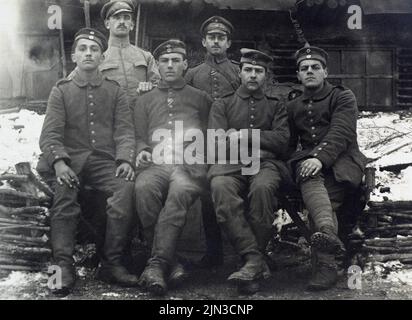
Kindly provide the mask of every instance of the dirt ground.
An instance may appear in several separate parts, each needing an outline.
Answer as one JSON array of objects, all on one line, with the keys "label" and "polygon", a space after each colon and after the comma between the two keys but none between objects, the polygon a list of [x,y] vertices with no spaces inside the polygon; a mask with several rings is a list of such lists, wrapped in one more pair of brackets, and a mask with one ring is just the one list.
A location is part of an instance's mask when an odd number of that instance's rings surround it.
[{"label": "dirt ground", "polygon": [[106,284],[95,279],[93,269],[82,268],[77,270],[80,275],[73,293],[63,298],[57,298],[49,292],[47,285],[47,275],[43,273],[34,273],[34,274],[15,272],[0,282],[0,299],[49,300],[59,299],[70,300],[149,300],[154,299],[177,300],[302,300],[373,300],[412,299],[412,284],[401,280],[397,281],[387,279],[387,275],[378,275],[370,272],[362,274],[361,289],[349,289],[347,275],[342,275],[336,287],[330,290],[321,292],[311,292],[306,290],[306,284],[309,278],[311,269],[309,257],[301,254],[281,252],[276,259],[277,267],[272,273],[273,277],[264,283],[260,292],[250,296],[239,295],[235,287],[226,282],[226,278],[236,268],[236,259],[232,256],[226,257],[226,264],[216,270],[191,269],[189,278],[180,288],[170,289],[167,295],[161,298],[152,296],[138,288],[125,288]]}]

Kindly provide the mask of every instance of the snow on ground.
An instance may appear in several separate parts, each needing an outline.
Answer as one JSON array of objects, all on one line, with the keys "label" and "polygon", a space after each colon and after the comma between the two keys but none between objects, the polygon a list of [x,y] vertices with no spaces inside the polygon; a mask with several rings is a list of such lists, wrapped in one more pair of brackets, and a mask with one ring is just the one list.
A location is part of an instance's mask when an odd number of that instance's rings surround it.
[{"label": "snow on ground", "polygon": [[0,115],[0,174],[4,172],[14,172],[14,164],[21,162],[30,162],[32,167],[35,168],[40,154],[39,142],[39,138],[44,119],[44,115],[39,115],[32,111],[22,110],[20,112]]},{"label": "snow on ground", "polygon": [[412,164],[412,117],[403,115],[398,113],[379,113],[363,112],[358,122],[358,138],[360,149],[368,158],[377,160],[372,161],[368,166],[376,168],[376,188],[371,195],[371,201],[382,201],[386,200],[401,201],[412,200],[412,165],[398,173],[382,170],[381,169],[389,166],[407,164]]},{"label": "snow on ground", "polygon": [[47,285],[47,274],[43,273],[32,273],[16,271],[13,271],[5,278],[0,281],[0,300],[32,299],[42,298],[46,297],[45,288]]}]

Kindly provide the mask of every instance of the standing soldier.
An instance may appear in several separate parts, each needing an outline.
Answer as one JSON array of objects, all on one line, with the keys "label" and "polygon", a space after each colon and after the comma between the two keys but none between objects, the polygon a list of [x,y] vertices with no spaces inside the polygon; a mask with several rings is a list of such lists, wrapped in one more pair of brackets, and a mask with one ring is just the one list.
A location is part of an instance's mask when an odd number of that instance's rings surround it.
[{"label": "standing soldier", "polygon": [[[184,150],[189,143],[177,140],[177,136],[183,136],[187,130],[206,130],[209,110],[212,102],[206,93],[186,84],[183,75],[187,67],[186,52],[185,44],[178,40],[170,40],[161,44],[154,52],[158,64],[161,77],[158,87],[138,99],[135,112],[138,175],[135,183],[136,201],[136,207],[143,229],[144,236],[152,246],[151,256],[143,273],[140,278],[140,284],[155,294],[165,294],[168,285],[175,285],[184,278],[184,272],[181,265],[177,263],[175,254],[177,242],[185,224],[188,210],[202,193],[206,178],[206,164],[187,164],[184,159],[170,161],[169,156],[180,145]],[[170,137],[161,141],[162,132],[170,132]],[[196,154],[203,158],[204,154]]]},{"label": "standing soldier", "polygon": [[[215,100],[227,95],[236,91],[240,84],[239,75],[239,66],[235,63],[227,58],[227,50],[231,47],[231,42],[230,38],[234,28],[230,22],[223,18],[218,16],[213,16],[205,21],[200,28],[200,32],[202,36],[202,45],[207,51],[206,57],[203,63],[189,70],[185,76],[187,83],[192,86],[206,92]],[[198,265],[204,267],[213,267],[223,264],[223,252],[221,236],[210,196],[210,192],[206,192],[201,196],[202,206],[202,214],[205,233],[207,252]]]},{"label": "standing soldier", "polygon": [[46,115],[40,138],[40,147],[43,153],[37,169],[47,179],[53,175],[55,193],[51,210],[51,240],[54,261],[61,269],[62,283],[55,293],[68,294],[75,284],[75,273],[73,257],[76,232],[80,214],[80,207],[77,199],[80,191],[85,184],[97,190],[111,195],[107,201],[107,219],[105,241],[100,275],[103,280],[127,286],[137,285],[137,278],[127,272],[120,262],[132,216],[133,189],[135,148],[135,137],[126,95],[117,83],[103,77],[97,68],[103,58],[103,51],[107,49],[107,43],[104,35],[94,29],[86,28],[80,30],[75,36],[72,53],[72,58],[77,67],[68,78],[59,81],[52,90],[49,98]]},{"label": "standing soldier", "polygon": [[112,0],[103,6],[100,16],[104,19],[105,27],[110,30],[109,45],[108,49],[105,53],[105,59],[100,68],[103,74],[118,82],[127,92],[130,107],[133,108],[136,98],[140,92],[150,91],[155,83],[156,85],[160,78],[156,64],[152,54],[136,46],[130,44],[129,34],[135,27],[133,19],[134,3],[130,0]]},{"label": "standing soldier", "polygon": [[[327,67],[327,53],[321,48],[306,46],[296,52],[297,66],[297,76],[304,87],[304,91],[293,92],[289,95],[288,110],[291,133],[291,150],[293,154],[290,161],[295,180],[301,192],[304,203],[309,212],[314,232],[311,238],[311,245],[313,249],[313,272],[308,288],[312,290],[321,290],[331,288],[337,282],[337,265],[335,259],[337,253],[344,248],[338,236],[338,228],[336,212],[342,204],[347,188],[357,188],[361,182],[365,165],[365,157],[359,150],[356,131],[358,110],[356,99],[352,91],[340,85],[336,86],[330,84],[326,79],[328,74]],[[295,151],[299,139],[302,151]]]},{"label": "standing soldier", "polygon": [[[289,140],[289,131],[286,110],[277,98],[270,98],[265,95],[263,89],[268,66],[272,59],[267,55],[259,51],[245,48],[240,50],[242,55],[240,66],[241,85],[236,92],[214,102],[209,117],[209,129],[216,129],[231,130],[228,140],[237,139],[247,139],[248,146],[247,155],[254,142],[250,133],[256,128],[260,138],[259,152],[260,156],[260,170],[252,175],[242,175],[242,164],[214,164],[209,171],[212,195],[218,222],[244,263],[241,269],[230,275],[228,279],[240,282],[239,289],[242,293],[253,293],[259,290],[259,280],[271,275],[264,257],[264,252],[272,234],[273,213],[278,209],[276,196],[283,178],[287,176],[287,168],[284,162],[280,160],[286,151]],[[214,148],[214,140],[208,147]],[[242,136],[246,131],[248,136]]]}]

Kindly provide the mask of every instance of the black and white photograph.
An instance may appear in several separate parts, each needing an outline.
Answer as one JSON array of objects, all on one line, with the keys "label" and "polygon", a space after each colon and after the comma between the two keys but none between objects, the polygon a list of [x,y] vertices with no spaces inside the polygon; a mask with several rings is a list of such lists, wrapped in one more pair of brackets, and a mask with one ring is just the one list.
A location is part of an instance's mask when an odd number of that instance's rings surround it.
[{"label": "black and white photograph", "polygon": [[290,300],[412,300],[412,0],[0,0],[0,300],[108,300],[155,301],[152,319],[251,317],[257,313],[257,301]]}]

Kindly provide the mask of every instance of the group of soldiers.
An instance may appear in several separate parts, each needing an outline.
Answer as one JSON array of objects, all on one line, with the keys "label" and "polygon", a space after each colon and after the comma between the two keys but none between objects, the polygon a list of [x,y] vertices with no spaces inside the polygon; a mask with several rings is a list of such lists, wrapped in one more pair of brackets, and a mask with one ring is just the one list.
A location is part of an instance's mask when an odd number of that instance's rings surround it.
[{"label": "group of soldiers", "polygon": [[[152,54],[130,44],[129,33],[134,27],[134,6],[130,0],[112,0],[102,7],[101,15],[110,34],[108,42],[103,34],[91,28],[82,29],[75,35],[71,57],[77,66],[69,76],[59,81],[50,93],[46,115],[40,139],[42,154],[37,169],[42,176],[53,182],[55,193],[51,210],[51,240],[54,263],[61,268],[61,286],[53,291],[57,294],[68,294],[74,286],[76,278],[73,255],[81,208],[78,197],[85,185],[107,194],[105,235],[98,275],[101,280],[125,286],[140,286],[157,295],[165,294],[170,286],[179,285],[188,275],[176,253],[176,246],[186,222],[189,209],[200,197],[207,250],[205,256],[196,264],[200,267],[216,267],[223,264],[222,231],[240,257],[243,264],[227,278],[236,283],[240,292],[250,294],[258,291],[262,280],[271,277],[270,265],[265,250],[272,235],[273,214],[278,208],[278,196],[282,186],[294,182],[300,190],[312,225],[313,272],[308,289],[319,290],[333,287],[337,280],[336,256],[344,247],[338,236],[337,212],[349,187],[359,187],[363,174],[365,159],[358,149],[356,132],[357,106],[356,99],[351,90],[326,82],[328,54],[321,48],[306,46],[296,52],[297,76],[304,89],[291,92],[285,101],[267,93],[266,84],[271,57],[264,52],[242,48],[240,64],[227,59],[227,50],[231,47],[232,24],[218,15],[210,18],[201,25],[202,46],[207,50],[205,62],[188,70],[186,46],[181,40],[171,39],[159,45]],[[260,167],[256,174],[242,175],[245,164],[216,159],[214,164],[182,162],[162,162],[160,158],[176,145],[172,137],[161,142],[155,134],[161,129],[175,134],[176,122],[183,123],[183,131],[198,129],[206,135],[206,130],[231,131],[219,144],[230,154],[231,142],[246,140],[246,145],[251,145],[252,132],[258,130],[260,137],[259,153]],[[135,216],[151,254],[142,273],[139,277],[126,270],[122,259],[129,242]],[[223,148],[214,141],[207,141],[207,149]],[[166,148],[164,153],[155,152],[160,143]]]}]

